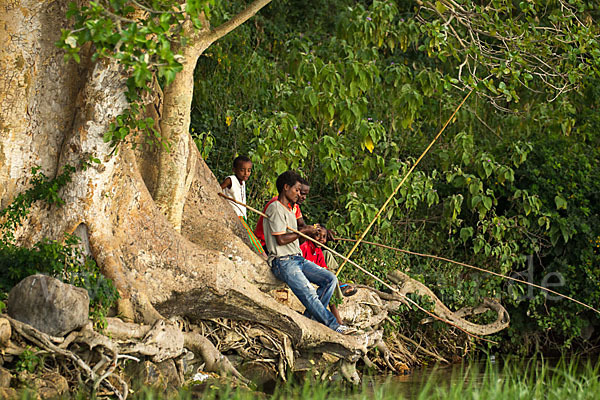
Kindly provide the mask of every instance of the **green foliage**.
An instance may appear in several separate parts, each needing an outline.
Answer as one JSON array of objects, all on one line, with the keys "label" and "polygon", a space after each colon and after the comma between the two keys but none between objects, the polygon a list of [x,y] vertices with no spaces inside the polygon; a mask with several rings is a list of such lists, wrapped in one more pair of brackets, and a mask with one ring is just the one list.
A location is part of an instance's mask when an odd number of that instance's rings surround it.
[{"label": "green foliage", "polygon": [[199,134],[195,134],[192,129],[193,139],[196,145],[200,152],[201,156],[205,159],[209,157],[210,153],[214,146],[215,137],[209,132],[203,132]]},{"label": "green foliage", "polygon": [[[477,89],[372,228],[367,240],[454,259],[504,274],[526,273],[530,267],[532,283],[555,283],[559,273],[565,284],[554,289],[592,305],[598,303],[598,250],[591,245],[600,236],[598,186],[600,180],[598,142],[600,96],[598,66],[598,5],[579,0],[571,2],[530,3],[491,2],[487,8],[466,0],[451,7],[444,1],[419,5],[389,1],[357,2],[324,1],[319,10],[290,1],[274,3],[257,17],[255,26],[247,25],[211,47],[198,64],[192,124],[197,132],[211,132],[215,142],[207,161],[217,176],[228,175],[234,154],[249,154],[254,163],[248,191],[249,203],[259,209],[274,192],[275,176],[289,168],[299,169],[313,185],[303,211],[306,221],[324,221],[342,237],[358,237],[464,96],[466,87]],[[442,301],[452,309],[479,304],[484,297],[497,297],[508,307],[512,317],[511,329],[495,338],[524,351],[533,350],[522,337],[534,337],[541,347],[588,346],[579,336],[586,326],[600,326],[598,316],[566,301],[556,301],[526,287],[507,284],[503,279],[449,264],[362,245],[353,258],[379,278],[398,268],[433,288]],[[379,284],[348,267],[342,279],[367,283],[384,290]],[[309,16],[297,25],[290,16],[297,12]],[[348,251],[351,246],[340,242],[337,251]]]},{"label": "green foliage", "polygon": [[65,281],[75,286],[85,288],[88,292],[90,300],[90,316],[94,322],[94,326],[101,331],[106,328],[106,316],[110,308],[115,305],[120,296],[112,281],[103,276],[99,268],[93,259],[86,257],[83,263],[73,266],[65,271],[63,278]]},{"label": "green foliage", "polygon": [[419,51],[426,51],[429,57],[435,57],[445,63],[460,65],[458,76],[446,80],[451,85],[476,87],[499,108],[506,109],[511,108],[531,94],[523,91],[523,87],[547,92],[549,99],[554,99],[567,91],[580,89],[587,76],[597,76],[600,64],[600,44],[594,20],[600,15],[597,2],[581,0],[548,2],[533,1],[513,2],[497,1],[484,5],[468,1],[454,3],[443,0],[424,4],[416,18],[422,22],[421,29],[423,36],[418,45]]},{"label": "green foliage", "polygon": [[116,118],[104,136],[104,140],[116,146],[126,140],[129,135],[141,132],[145,134],[148,143],[153,144],[159,142],[168,149],[169,143],[161,140],[153,118],[143,118],[144,104],[142,99],[143,93],[152,89],[154,80],[158,78],[163,85],[168,85],[182,69],[183,56],[177,52],[191,39],[185,35],[193,33],[184,26],[187,20],[191,21],[194,29],[202,29],[202,19],[209,16],[215,0],[189,0],[183,3],[175,0],[132,1],[126,0],[102,0],[79,4],[74,2],[70,3],[66,16],[74,21],[72,29],[63,29],[60,40],[55,44],[65,51],[65,62],[72,59],[79,64],[81,48],[88,43],[93,44],[92,60],[110,58],[118,61],[128,73],[126,95],[131,107]]},{"label": "green foliage", "polygon": [[79,239],[75,236],[71,235],[66,235],[63,243],[47,239],[43,239],[35,244],[32,249],[11,244],[7,244],[3,243],[0,248],[0,291],[7,292],[15,285],[25,277],[38,273],[45,273],[54,276],[61,276],[68,269],[79,263],[81,256],[79,249],[75,246],[79,243]]},{"label": "green foliage", "polygon": [[35,352],[28,346],[19,356],[14,369],[18,372],[25,371],[31,373],[35,373],[41,370],[43,366],[44,362],[44,358]]},{"label": "green foliage", "polygon": [[14,232],[28,214],[30,208],[33,203],[39,200],[43,200],[50,204],[60,205],[64,204],[63,200],[59,197],[58,192],[60,188],[70,181],[72,175],[75,171],[74,167],[68,165],[63,168],[63,172],[53,179],[50,179],[41,172],[39,167],[32,168],[32,179],[31,181],[32,187],[24,192],[17,195],[13,202],[4,209],[0,211],[0,220],[5,219],[0,225],[0,231],[3,235],[0,240],[0,244],[9,243],[13,243],[14,239]]},{"label": "green foliage", "polygon": [[[76,169],[71,166],[65,166],[62,173],[52,180],[47,177],[36,167],[32,169],[31,188],[18,195],[12,203],[0,212],[0,216],[4,219],[0,226],[0,232],[4,233],[0,239],[0,296],[4,298],[13,286],[26,277],[38,273],[46,274],[87,290],[90,298],[90,312],[97,327],[102,329],[105,325],[105,315],[120,296],[112,282],[101,274],[94,260],[83,254],[80,245],[80,240],[77,236],[66,234],[62,242],[45,238],[34,244],[31,248],[20,246],[15,243],[14,231],[21,226],[31,207],[37,200],[42,200],[52,205],[60,206],[64,204],[58,193],[63,186],[69,182]],[[89,164],[83,163],[84,169]],[[3,302],[0,310],[5,307]]]}]

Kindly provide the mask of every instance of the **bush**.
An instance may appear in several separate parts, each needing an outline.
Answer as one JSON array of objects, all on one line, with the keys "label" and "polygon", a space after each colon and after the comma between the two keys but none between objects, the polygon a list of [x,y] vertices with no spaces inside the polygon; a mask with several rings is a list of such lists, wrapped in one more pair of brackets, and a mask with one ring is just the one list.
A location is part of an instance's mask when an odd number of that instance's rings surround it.
[{"label": "bush", "polygon": [[5,299],[10,289],[27,276],[39,273],[48,275],[87,290],[90,298],[90,312],[96,326],[102,329],[105,325],[105,317],[108,311],[120,296],[113,283],[102,275],[95,261],[82,253],[80,246],[80,238],[74,235],[66,234],[62,242],[44,238],[29,248],[17,245],[14,236],[14,232],[28,215],[30,207],[38,200],[43,200],[51,204],[62,205],[63,201],[58,195],[58,190],[68,182],[75,169],[67,166],[57,178],[49,179],[35,167],[32,171],[32,187],[19,195],[8,207],[0,211],[0,217],[5,219],[0,225],[0,230],[3,234],[0,240],[0,299]]}]

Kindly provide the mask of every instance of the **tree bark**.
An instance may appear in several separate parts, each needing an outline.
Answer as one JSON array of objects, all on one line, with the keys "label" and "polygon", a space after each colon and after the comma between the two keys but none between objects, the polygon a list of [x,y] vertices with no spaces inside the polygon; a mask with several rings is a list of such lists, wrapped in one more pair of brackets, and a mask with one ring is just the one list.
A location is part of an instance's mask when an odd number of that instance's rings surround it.
[{"label": "tree bark", "polygon": [[179,48],[173,43],[173,50],[179,50],[184,58],[182,71],[178,73],[174,81],[164,91],[163,115],[160,124],[162,140],[169,143],[169,149],[161,149],[159,156],[159,164],[158,178],[154,198],[157,205],[177,231],[181,231],[181,225],[185,200],[188,191],[193,178],[194,168],[197,158],[190,150],[196,146],[189,132],[191,107],[192,103],[194,83],[194,69],[201,54],[213,43],[230,32],[253,16],[272,0],[256,0],[245,9],[230,20],[217,28],[211,30],[208,20],[203,19],[203,29],[195,31],[189,20],[184,27],[184,35],[190,38],[190,44],[183,48]]},{"label": "tree bark", "polygon": [[31,168],[38,165],[47,176],[54,176],[57,170],[60,148],[66,132],[70,129],[73,122],[73,110],[77,94],[83,84],[87,64],[63,63],[61,51],[53,43],[60,38],[60,28],[68,28],[64,15],[69,0],[44,1],[28,0],[1,0],[0,8],[0,82],[0,208],[4,208],[14,197],[26,187]]},{"label": "tree bark", "polygon": [[[157,205],[177,231],[181,231],[181,222],[185,200],[193,175],[197,157],[191,152],[195,144],[189,132],[191,107],[193,95],[194,71],[198,58],[210,44],[207,37],[208,27],[199,32],[195,33],[190,23],[186,23],[185,35],[192,38],[192,44],[182,49],[173,48],[175,51],[180,50],[184,58],[182,71],[178,73],[174,81],[164,89],[163,113],[160,125],[162,140],[169,145],[168,149],[162,148],[159,153],[158,172],[158,177],[154,199]],[[205,25],[208,25],[208,21],[204,21]]]}]

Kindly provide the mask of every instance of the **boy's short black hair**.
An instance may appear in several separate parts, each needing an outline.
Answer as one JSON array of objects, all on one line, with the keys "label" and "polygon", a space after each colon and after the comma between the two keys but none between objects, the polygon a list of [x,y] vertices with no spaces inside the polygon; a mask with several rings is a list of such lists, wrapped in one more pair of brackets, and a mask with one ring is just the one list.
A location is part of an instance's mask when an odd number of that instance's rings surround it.
[{"label": "boy's short black hair", "polygon": [[300,181],[301,185],[310,186],[309,182],[305,179],[301,177],[300,176],[299,183]]},{"label": "boy's short black hair", "polygon": [[240,155],[233,160],[233,168],[238,168],[239,164],[243,162],[251,162],[251,160],[249,157],[242,155]]},{"label": "boy's short black hair", "polygon": [[296,172],[292,170],[289,170],[279,175],[276,181],[276,188],[280,194],[283,190],[285,185],[293,186],[302,179],[300,175]]}]

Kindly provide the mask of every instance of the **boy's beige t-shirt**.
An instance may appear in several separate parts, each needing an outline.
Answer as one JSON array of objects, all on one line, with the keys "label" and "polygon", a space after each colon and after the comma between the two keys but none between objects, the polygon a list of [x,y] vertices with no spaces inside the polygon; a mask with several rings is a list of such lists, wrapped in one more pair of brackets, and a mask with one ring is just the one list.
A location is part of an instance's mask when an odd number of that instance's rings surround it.
[{"label": "boy's beige t-shirt", "polygon": [[278,245],[275,237],[273,233],[278,234],[287,233],[287,226],[297,230],[297,220],[294,212],[286,207],[280,201],[275,201],[268,206],[265,212],[268,218],[264,221],[263,225],[266,245],[270,257],[278,257],[301,254],[301,250],[299,244],[299,240],[297,239],[286,245]]}]

